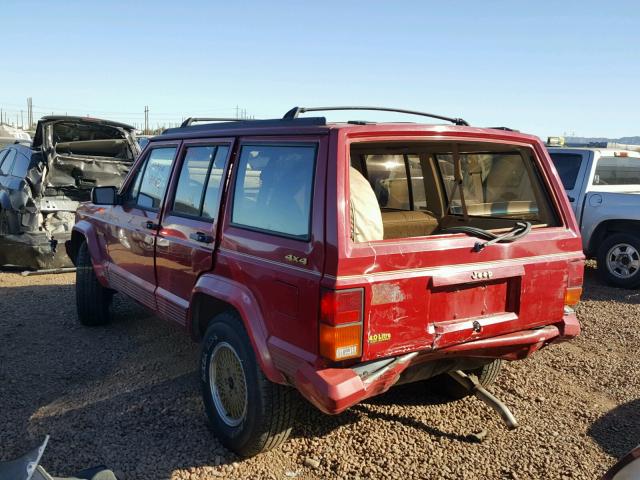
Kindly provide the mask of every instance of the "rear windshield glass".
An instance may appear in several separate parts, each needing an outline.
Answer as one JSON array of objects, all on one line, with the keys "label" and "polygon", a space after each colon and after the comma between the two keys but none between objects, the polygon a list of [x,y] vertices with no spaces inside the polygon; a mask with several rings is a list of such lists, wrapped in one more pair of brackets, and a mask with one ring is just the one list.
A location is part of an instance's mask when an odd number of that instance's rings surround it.
[{"label": "rear windshield glass", "polygon": [[557,218],[531,151],[523,147],[477,143],[461,143],[456,148],[450,143],[427,142],[411,144],[396,143],[383,144],[353,144],[351,152],[350,192],[351,205],[351,236],[354,241],[367,241],[384,239],[435,235],[445,233],[450,226],[466,225],[486,229],[512,228],[517,221],[527,221],[535,225],[557,225]]},{"label": "rear windshield glass", "polygon": [[552,153],[550,155],[554,163],[565,189],[570,190],[574,189],[575,184],[582,161],[582,155],[576,154]]},{"label": "rear windshield glass", "polygon": [[640,184],[640,158],[630,157],[601,157],[597,163],[593,181],[593,185],[636,185]]}]

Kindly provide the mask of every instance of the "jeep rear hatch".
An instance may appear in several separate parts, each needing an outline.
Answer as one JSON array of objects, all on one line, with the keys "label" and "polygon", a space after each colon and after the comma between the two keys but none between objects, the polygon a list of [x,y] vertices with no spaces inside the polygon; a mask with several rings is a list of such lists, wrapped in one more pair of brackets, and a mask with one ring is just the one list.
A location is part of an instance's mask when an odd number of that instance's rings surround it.
[{"label": "jeep rear hatch", "polygon": [[[558,192],[559,182],[555,179],[542,150],[520,143],[450,141],[396,142],[360,142],[351,144],[350,179],[362,175],[367,179],[371,190],[369,195],[351,193],[351,241],[343,245],[345,258],[331,288],[360,290],[362,294],[362,361],[419,350],[446,351],[446,347],[558,323],[562,321],[567,297],[575,297],[582,282],[583,255],[575,223]],[[381,227],[357,228],[363,219],[359,212],[363,198],[375,198]],[[500,356],[492,352],[470,352],[471,356]],[[369,222],[377,217],[368,213]],[[352,191],[360,188],[351,183]]]}]

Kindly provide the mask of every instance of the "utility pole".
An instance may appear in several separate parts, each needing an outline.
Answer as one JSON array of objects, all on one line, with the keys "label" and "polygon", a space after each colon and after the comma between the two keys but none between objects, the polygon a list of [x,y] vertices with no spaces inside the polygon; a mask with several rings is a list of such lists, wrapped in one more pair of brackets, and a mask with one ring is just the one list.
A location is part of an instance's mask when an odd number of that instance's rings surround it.
[{"label": "utility pole", "polygon": [[24,123],[23,110],[20,110],[20,119],[21,127],[24,131]]},{"label": "utility pole", "polygon": [[147,135],[149,134],[149,107],[147,106],[145,106],[144,113],[144,134]]},{"label": "utility pole", "polygon": [[30,130],[33,124],[33,114],[32,97],[28,97],[27,100],[27,128]]}]

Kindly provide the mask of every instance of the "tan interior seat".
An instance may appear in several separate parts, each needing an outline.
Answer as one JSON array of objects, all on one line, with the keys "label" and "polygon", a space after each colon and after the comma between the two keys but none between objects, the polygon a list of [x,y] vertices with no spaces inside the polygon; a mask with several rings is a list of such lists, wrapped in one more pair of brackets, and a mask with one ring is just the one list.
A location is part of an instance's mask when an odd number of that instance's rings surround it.
[{"label": "tan interior seat", "polygon": [[383,224],[379,204],[374,192],[368,180],[354,167],[350,167],[351,234],[352,238],[355,242],[363,242],[374,241],[383,239]]},{"label": "tan interior seat", "polygon": [[382,211],[382,220],[384,228],[384,239],[412,237],[431,235],[439,226],[437,218],[429,212],[423,211]]}]

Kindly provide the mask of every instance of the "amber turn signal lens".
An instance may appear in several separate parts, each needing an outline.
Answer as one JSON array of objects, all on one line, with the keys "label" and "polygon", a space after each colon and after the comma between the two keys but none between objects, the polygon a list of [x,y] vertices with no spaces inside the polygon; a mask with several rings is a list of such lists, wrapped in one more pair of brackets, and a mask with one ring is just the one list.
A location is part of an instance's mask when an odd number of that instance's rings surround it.
[{"label": "amber turn signal lens", "polygon": [[320,325],[320,354],[326,358],[335,361],[339,361],[352,358],[356,358],[361,356],[362,329],[360,324],[356,324],[337,326],[333,326],[322,323]]},{"label": "amber turn signal lens", "polygon": [[572,307],[578,304],[580,300],[581,295],[582,291],[582,287],[568,287],[565,293],[565,305]]}]

